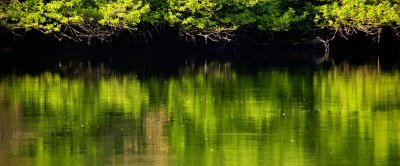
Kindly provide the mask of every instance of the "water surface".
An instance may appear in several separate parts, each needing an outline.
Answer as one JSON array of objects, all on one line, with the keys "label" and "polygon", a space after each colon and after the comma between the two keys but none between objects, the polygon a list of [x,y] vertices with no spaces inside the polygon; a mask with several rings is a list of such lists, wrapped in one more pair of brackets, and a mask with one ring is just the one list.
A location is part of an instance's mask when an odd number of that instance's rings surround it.
[{"label": "water surface", "polygon": [[400,160],[400,74],[398,70],[382,70],[379,66],[371,65],[358,66],[340,65],[328,69],[316,70],[309,68],[267,68],[248,73],[236,71],[229,63],[209,63],[198,67],[183,66],[179,70],[179,74],[165,77],[154,75],[143,78],[134,72],[122,73],[106,71],[102,69],[88,69],[73,75],[64,75],[60,72],[43,72],[36,74],[8,74],[0,77],[0,164],[5,165],[267,165],[398,165]]}]

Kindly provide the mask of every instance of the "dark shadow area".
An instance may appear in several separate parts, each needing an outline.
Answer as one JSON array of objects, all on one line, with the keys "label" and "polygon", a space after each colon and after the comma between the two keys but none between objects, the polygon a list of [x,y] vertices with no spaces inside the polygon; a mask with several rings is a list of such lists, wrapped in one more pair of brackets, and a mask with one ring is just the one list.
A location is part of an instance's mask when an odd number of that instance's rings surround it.
[{"label": "dark shadow area", "polygon": [[307,67],[315,69],[328,68],[333,65],[345,62],[352,65],[377,64],[386,68],[399,68],[400,49],[396,46],[400,43],[398,39],[392,36],[382,36],[379,42],[371,40],[371,38],[362,34],[349,39],[337,38],[331,45],[330,59],[319,63],[315,62],[324,55],[322,46],[314,43],[307,39],[301,38],[302,34],[296,34],[292,32],[274,34],[274,38],[268,39],[264,36],[254,37],[258,34],[250,34],[251,39],[244,35],[238,37],[235,42],[225,43],[205,43],[201,40],[193,41],[187,40],[176,32],[168,33],[154,33],[150,36],[124,33],[108,42],[93,41],[90,45],[84,42],[80,43],[68,40],[59,41],[50,35],[44,35],[38,32],[25,34],[22,38],[3,31],[1,35],[0,46],[0,66],[1,74],[23,74],[27,73],[34,74],[41,73],[45,71],[59,72],[63,75],[75,75],[92,68],[98,68],[116,73],[134,72],[140,77],[155,75],[166,77],[179,74],[180,68],[185,67],[197,68],[199,66],[206,66],[214,62],[228,63],[238,72],[256,72],[260,69],[274,67]]}]

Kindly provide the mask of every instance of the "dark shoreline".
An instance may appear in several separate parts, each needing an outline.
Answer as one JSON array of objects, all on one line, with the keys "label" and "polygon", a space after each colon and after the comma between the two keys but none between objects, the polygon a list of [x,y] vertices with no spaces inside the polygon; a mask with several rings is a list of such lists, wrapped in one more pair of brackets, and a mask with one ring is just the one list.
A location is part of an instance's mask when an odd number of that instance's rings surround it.
[{"label": "dark shoreline", "polygon": [[[33,30],[28,32],[17,32],[15,34],[8,30],[0,27],[0,47],[13,47],[20,46],[26,48],[46,48],[50,47],[59,48],[133,48],[152,49],[156,47],[174,49],[187,49],[228,51],[232,49],[248,50],[251,49],[262,50],[281,49],[287,47],[291,49],[312,49],[319,50],[318,42],[313,41],[318,37],[325,39],[332,38],[333,34],[330,30],[308,31],[284,31],[271,33],[252,29],[243,30],[235,33],[229,42],[222,41],[214,42],[209,40],[205,41],[204,38],[196,37],[194,41],[187,36],[182,35],[179,31],[172,29],[142,32],[128,32],[124,31],[108,39],[108,41],[102,41],[95,39],[89,41],[85,40],[78,42],[65,38],[61,40],[57,39],[53,34],[44,34],[41,32]],[[400,42],[400,36],[396,36],[390,28],[385,28],[377,41],[377,36],[368,35],[362,32],[359,32],[351,36],[343,37],[337,33],[335,39],[330,42],[332,50],[347,48],[354,46],[359,47],[367,47],[391,49],[395,49]]]},{"label": "dark shoreline", "polygon": [[154,35],[146,40],[141,36],[129,34],[123,34],[119,37],[113,38],[113,41],[104,43],[94,42],[90,45],[67,40],[59,41],[50,35],[46,35],[31,32],[22,37],[15,36],[7,32],[3,31],[0,36],[0,67],[1,73],[39,73],[43,71],[56,71],[63,67],[71,67],[105,66],[119,72],[135,71],[145,75],[149,73],[176,73],[182,67],[189,64],[197,66],[213,62],[228,62],[237,69],[245,71],[268,67],[326,67],[343,62],[355,65],[359,65],[378,62],[385,68],[398,68],[400,61],[400,43],[399,39],[390,35],[382,36],[379,44],[367,36],[360,34],[346,40],[338,37],[330,44],[330,59],[320,64],[315,64],[314,60],[324,56],[323,46],[312,42],[312,37],[294,32],[276,33],[274,39],[261,41],[259,38],[257,42],[241,37],[234,42],[226,43],[205,43],[199,40],[194,43],[175,33]]}]

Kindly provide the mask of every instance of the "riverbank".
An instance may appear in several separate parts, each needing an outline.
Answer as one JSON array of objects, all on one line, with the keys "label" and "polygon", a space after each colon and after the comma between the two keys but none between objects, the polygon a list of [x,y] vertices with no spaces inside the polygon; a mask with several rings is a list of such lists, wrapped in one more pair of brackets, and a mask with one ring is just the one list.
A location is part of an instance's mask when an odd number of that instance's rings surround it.
[{"label": "riverbank", "polygon": [[[322,31],[295,31],[271,32],[261,31],[254,29],[247,29],[236,33],[231,41],[210,41],[203,38],[197,38],[193,40],[176,29],[171,29],[147,31],[147,34],[139,33],[134,33],[127,31],[122,31],[117,35],[106,41],[92,40],[90,43],[86,41],[78,42],[71,40],[59,40],[51,34],[44,34],[39,31],[33,30],[16,34],[9,30],[2,28],[0,31],[0,46],[5,47],[60,48],[126,48],[149,49],[176,49],[180,50],[184,49],[195,50],[224,51],[251,50],[276,49],[311,49],[323,53],[325,52],[324,43],[322,40],[326,40],[331,51],[336,49],[340,49],[344,48],[348,49],[360,47],[374,48],[396,49],[400,42],[400,38],[388,28],[383,30],[379,38],[361,32],[350,37],[345,37],[338,34],[330,34],[328,30]],[[335,38],[332,40],[329,38]]]},{"label": "riverbank", "polygon": [[237,42],[223,43],[205,43],[201,41],[194,42],[188,41],[183,37],[173,33],[165,33],[154,35],[146,40],[141,36],[135,36],[131,34],[121,35],[110,42],[85,44],[67,40],[59,41],[46,34],[30,32],[21,37],[3,33],[0,47],[0,70],[4,73],[39,73],[46,71],[62,72],[68,74],[78,73],[83,69],[102,67],[108,70],[123,72],[136,72],[143,76],[163,73],[167,75],[179,73],[179,69],[184,66],[203,66],[214,62],[223,63],[228,63],[239,71],[255,71],[260,68],[277,67],[297,67],[301,66],[323,68],[342,63],[347,63],[351,65],[378,64],[387,68],[397,68],[400,63],[400,51],[398,47],[399,42],[396,37],[382,36],[379,44],[360,34],[348,40],[338,38],[330,44],[329,58],[324,61],[316,63],[325,55],[323,45],[314,42],[310,39],[304,40],[303,35],[290,32],[274,34],[274,38],[261,40],[259,36],[257,43],[245,37],[239,38]]}]

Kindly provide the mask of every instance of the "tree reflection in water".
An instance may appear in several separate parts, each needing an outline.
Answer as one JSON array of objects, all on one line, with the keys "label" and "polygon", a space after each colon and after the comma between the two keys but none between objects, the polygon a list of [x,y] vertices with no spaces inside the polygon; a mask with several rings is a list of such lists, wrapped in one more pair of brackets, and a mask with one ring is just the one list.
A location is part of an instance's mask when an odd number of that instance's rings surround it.
[{"label": "tree reflection in water", "polygon": [[21,164],[46,165],[58,163],[65,165],[73,164],[158,165],[263,165],[267,163],[275,165],[287,165],[291,164],[306,165],[340,165],[354,163],[358,165],[385,164],[398,164],[400,138],[398,134],[400,128],[399,115],[400,76],[398,71],[384,71],[375,66],[354,67],[347,65],[340,65],[327,70],[315,70],[304,68],[282,68],[262,69],[255,73],[238,73],[227,63],[210,63],[206,66],[194,67],[183,67],[179,75],[165,78],[155,76],[139,79],[135,73],[124,74],[108,71],[106,75],[97,69],[70,76],[47,72],[35,76],[27,75],[2,77],[0,82],[1,140],[0,160],[7,165]]}]

